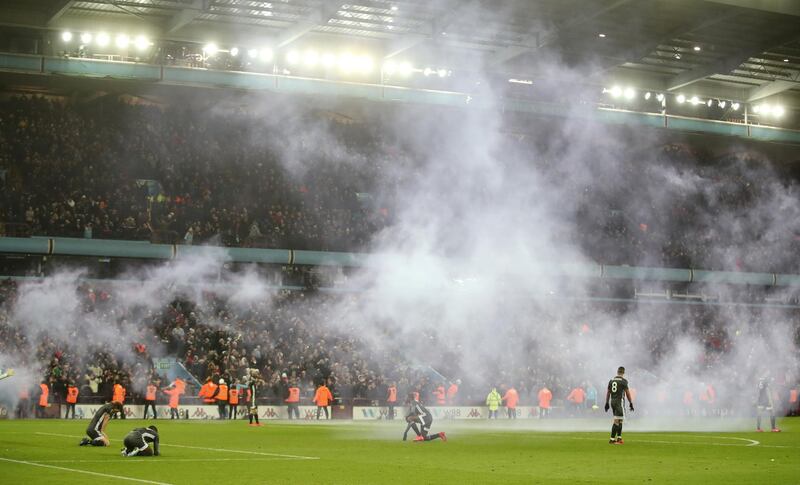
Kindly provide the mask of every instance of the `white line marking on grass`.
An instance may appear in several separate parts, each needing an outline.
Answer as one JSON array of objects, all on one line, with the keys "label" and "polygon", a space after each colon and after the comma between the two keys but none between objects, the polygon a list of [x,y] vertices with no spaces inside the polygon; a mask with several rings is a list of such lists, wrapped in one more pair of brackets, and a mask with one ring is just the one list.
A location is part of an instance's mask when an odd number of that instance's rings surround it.
[{"label": "white line marking on grass", "polygon": [[[131,459],[124,462],[127,463],[146,463],[151,464],[181,462],[216,462],[239,461],[271,461],[285,459],[280,457],[248,458],[168,458],[158,457],[154,460],[143,460],[144,456]],[[37,460],[31,463],[110,463],[108,458],[103,460]]]},{"label": "white line marking on grass", "polygon": [[[701,437],[745,441],[749,442],[748,444],[730,443],[693,442],[681,441],[653,440],[649,440],[639,439],[634,437],[631,443],[644,443],[667,444],[696,445],[711,446],[728,446],[749,447],[758,446],[761,448],[792,448],[791,446],[771,445],[762,445],[759,441],[745,438],[713,436],[699,436]],[[599,440],[595,438],[571,437],[571,439],[578,440]]]},{"label": "white line marking on grass", "polygon": [[[224,452],[246,454],[292,459],[307,460],[317,460],[321,457],[284,454],[243,450],[236,450],[182,445],[170,443],[160,443],[160,446],[164,446],[204,450],[209,451]],[[36,432],[36,434],[43,435],[75,438],[78,436],[64,434],[54,433]]]},{"label": "white line marking on grass", "polygon": [[45,464],[33,462],[0,457],[0,460],[8,462],[58,470],[91,475],[122,480],[159,485],[172,485],[167,483],[134,478],[89,471]]}]

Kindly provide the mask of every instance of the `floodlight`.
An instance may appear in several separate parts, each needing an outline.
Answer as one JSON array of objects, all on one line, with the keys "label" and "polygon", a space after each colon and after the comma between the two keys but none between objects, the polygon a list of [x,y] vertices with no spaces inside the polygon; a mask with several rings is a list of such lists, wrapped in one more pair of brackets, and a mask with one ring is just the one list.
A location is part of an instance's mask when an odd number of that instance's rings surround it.
[{"label": "floodlight", "polygon": [[781,117],[785,114],[785,110],[782,106],[778,105],[773,108],[772,114],[776,117]]},{"label": "floodlight", "polygon": [[203,48],[203,52],[207,54],[209,56],[215,56],[218,51],[218,46],[214,43],[207,43]]},{"label": "floodlight", "polygon": [[124,34],[120,34],[116,36],[115,40],[115,44],[118,48],[123,49],[127,48],[130,42],[130,39],[128,35]]},{"label": "floodlight", "polygon": [[783,62],[788,63],[789,61],[789,59],[788,58],[785,58],[784,57]]},{"label": "floodlight", "polygon": [[765,104],[763,105],[762,105],[760,110],[761,114],[768,115],[772,114],[773,112],[773,108],[771,105]]},{"label": "floodlight", "polygon": [[661,102],[664,101],[665,96],[664,95],[663,93],[658,93],[656,96],[657,101]]},{"label": "floodlight", "polygon": [[399,64],[398,69],[400,75],[404,77],[408,77],[413,71],[413,66],[408,62],[403,62]]},{"label": "floodlight", "polygon": [[390,8],[390,10],[394,11],[398,11],[398,6],[394,5],[393,4]]},{"label": "floodlight", "polygon": [[268,62],[272,60],[273,58],[273,52],[270,48],[265,48],[260,51],[259,55],[259,59],[264,62]]},{"label": "floodlight", "polygon": [[104,33],[100,33],[99,35],[98,33],[96,40],[98,45],[102,47],[104,47],[108,45],[110,41],[110,38],[108,34]]},{"label": "floodlight", "polygon": [[683,104],[686,100],[686,99],[685,95],[681,94],[680,94],[676,97],[676,101],[680,104]]},{"label": "floodlight", "polygon": [[646,100],[649,100],[651,97],[651,92],[646,92],[644,96],[645,101]]},{"label": "floodlight", "polygon": [[319,60],[319,55],[316,51],[312,50],[308,50],[304,53],[303,60],[306,65],[310,67],[316,66]]},{"label": "floodlight", "polygon": [[144,50],[148,48],[150,44],[149,40],[144,36],[140,35],[135,38],[134,43],[135,47],[139,50]]},{"label": "floodlight", "polygon": [[674,55],[674,57],[676,60],[680,60],[682,56],[681,55],[681,54],[676,52]]},{"label": "floodlight", "polygon": [[438,68],[437,73],[440,78],[443,78],[447,76],[448,72],[446,69],[439,69]]},{"label": "floodlight", "polygon": [[625,98],[629,100],[633,99],[635,96],[635,91],[633,88],[629,87],[624,89],[624,94]]},{"label": "floodlight", "polygon": [[694,105],[700,104],[700,100],[697,96],[693,96],[690,100],[691,104]]},{"label": "floodlight", "polygon": [[706,103],[709,108],[712,107],[713,101],[712,99],[708,99]]},{"label": "floodlight", "polygon": [[237,47],[232,47],[229,52],[229,54],[233,57],[237,57],[239,53],[239,48]]},{"label": "floodlight", "polygon": [[603,38],[607,37],[606,36],[606,34],[604,33],[600,33],[599,32],[598,37]]},{"label": "floodlight", "polygon": [[760,113],[761,110],[761,106],[759,105],[754,105],[753,108],[753,112],[757,114]]},{"label": "floodlight", "polygon": [[699,46],[695,46],[694,45],[693,50],[697,52],[701,51],[701,47]]},{"label": "floodlight", "polygon": [[727,102],[723,100],[719,100],[721,101],[718,101],[718,105],[721,109],[725,109]]},{"label": "floodlight", "polygon": [[83,44],[89,44],[91,41],[93,37],[91,33],[85,32],[87,33],[83,33],[80,35],[80,39]]},{"label": "floodlight", "polygon": [[622,88],[618,86],[613,86],[609,92],[613,98],[617,98],[622,95]]},{"label": "floodlight", "polygon": [[65,42],[69,42],[72,40],[73,36],[72,32],[66,31],[61,34],[61,39]]},{"label": "floodlight", "polygon": [[733,102],[731,106],[731,107],[734,111],[738,111],[738,110],[740,107],[740,103],[736,102]]},{"label": "floodlight", "polygon": [[426,76],[429,76],[433,74],[434,72],[434,70],[428,67],[427,67],[423,70],[423,74]]}]

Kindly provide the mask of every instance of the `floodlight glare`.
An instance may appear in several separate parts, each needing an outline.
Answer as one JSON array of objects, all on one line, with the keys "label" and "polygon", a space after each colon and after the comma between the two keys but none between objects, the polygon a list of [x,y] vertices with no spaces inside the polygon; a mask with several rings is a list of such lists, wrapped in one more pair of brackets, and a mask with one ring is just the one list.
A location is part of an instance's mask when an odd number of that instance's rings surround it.
[{"label": "floodlight glare", "polygon": [[394,5],[393,5],[389,8],[393,11],[398,11],[398,6]]},{"label": "floodlight glare", "polygon": [[229,52],[232,57],[237,57],[239,53],[239,48],[237,47],[232,47]]},{"label": "floodlight glare", "polygon": [[426,77],[432,75],[434,72],[432,68],[426,67],[423,71],[423,73]]},{"label": "floodlight glare", "polygon": [[397,70],[397,64],[393,61],[390,60],[383,63],[382,71],[388,75],[390,75],[394,74]]},{"label": "floodlight glare", "polygon": [[351,53],[345,53],[340,56],[338,60],[338,64],[339,68],[342,72],[349,73],[354,69],[355,65],[355,60]]},{"label": "floodlight glare", "polygon": [[660,93],[656,95],[656,97],[657,101],[662,102],[664,99],[665,98],[663,93]]},{"label": "floodlight glare", "polygon": [[692,105],[696,105],[700,104],[700,100],[697,96],[693,96],[690,100],[690,101]]},{"label": "floodlight glare", "polygon": [[709,108],[712,107],[713,101],[714,100],[710,99],[706,101],[708,102],[706,103]]},{"label": "floodlight glare", "polygon": [[366,74],[371,72],[374,66],[374,60],[369,56],[358,56],[356,60],[357,69],[362,73]]},{"label": "floodlight glare", "polygon": [[781,106],[775,106],[773,109],[772,114],[776,117],[781,117],[785,114],[785,109]]},{"label": "floodlight glare", "polygon": [[439,69],[438,68],[437,73],[440,78],[443,78],[447,76],[448,71],[445,69]]},{"label": "floodlight glare", "polygon": [[651,94],[650,92],[646,92],[644,96],[645,101],[646,100],[649,100],[651,98]]},{"label": "floodlight glare", "polygon": [[718,106],[722,109],[725,109],[727,102],[723,100],[722,100],[718,102]]},{"label": "floodlight glare", "polygon": [[699,46],[694,46],[693,49],[695,51],[701,51],[701,47]]},{"label": "floodlight glare", "polygon": [[291,65],[297,64],[300,60],[300,54],[296,50],[292,50],[287,53],[286,57],[286,61]]},{"label": "floodlight glare", "polygon": [[83,44],[88,44],[91,42],[92,38],[92,34],[87,32],[88,33],[83,33],[80,35],[80,39]]},{"label": "floodlight glare", "polygon": [[330,53],[324,53],[321,58],[321,62],[324,67],[329,68],[333,67],[336,63],[336,57],[334,54]]},{"label": "floodlight glare", "polygon": [[139,50],[144,50],[148,48],[150,44],[149,40],[144,36],[140,35],[135,38],[134,43],[135,47]]},{"label": "floodlight glare", "polygon": [[683,104],[686,100],[686,99],[685,95],[681,94],[680,94],[676,97],[676,101],[680,104]]},{"label": "floodlight glare", "polygon": [[625,98],[629,100],[633,99],[635,96],[635,91],[633,88],[629,87],[624,89],[624,94]]},{"label": "floodlight glare", "polygon": [[740,107],[740,104],[737,102],[733,102],[735,103],[732,103],[731,107],[734,111],[738,111]]},{"label": "floodlight glare", "polygon": [[254,59],[258,57],[258,50],[253,48],[252,48],[247,51],[248,58]]},{"label": "floodlight glare", "polygon": [[214,43],[207,43],[203,48],[203,52],[207,54],[209,56],[214,56],[218,52],[218,48],[216,44]]},{"label": "floodlight glare", "polygon": [[761,105],[754,105],[753,108],[753,112],[757,114],[760,113],[762,108]]},{"label": "floodlight glare", "polygon": [[102,47],[104,47],[108,45],[110,41],[110,38],[108,34],[104,33],[100,33],[99,35],[98,33],[96,40],[98,45]]},{"label": "floodlight glare", "polygon": [[72,40],[73,36],[72,32],[66,31],[61,34],[61,37],[64,42],[69,42]]},{"label": "floodlight glare", "polygon": [[599,32],[598,37],[603,38],[607,37],[606,36],[606,34],[604,33],[600,33]]},{"label": "floodlight glare", "polygon": [[408,62],[403,62],[398,66],[398,70],[401,76],[406,77],[410,76],[412,74],[413,70],[413,66]]},{"label": "floodlight glare", "polygon": [[609,92],[613,98],[617,98],[622,95],[622,88],[618,86],[613,86]]},{"label": "floodlight glare", "polygon": [[273,58],[273,52],[270,48],[265,48],[260,51],[259,55],[259,59],[264,62],[268,62],[272,60]]},{"label": "floodlight glare", "polygon": [[783,62],[788,63],[789,61],[789,59],[788,58],[785,58],[784,57]]},{"label": "floodlight glare", "polygon": [[319,60],[319,55],[316,51],[312,50],[308,50],[304,53],[303,60],[307,66],[312,67],[316,66]]},{"label": "floodlight glare", "polygon": [[124,34],[120,34],[116,36],[115,40],[115,44],[117,47],[122,49],[127,48],[130,42],[130,38],[126,35]]}]

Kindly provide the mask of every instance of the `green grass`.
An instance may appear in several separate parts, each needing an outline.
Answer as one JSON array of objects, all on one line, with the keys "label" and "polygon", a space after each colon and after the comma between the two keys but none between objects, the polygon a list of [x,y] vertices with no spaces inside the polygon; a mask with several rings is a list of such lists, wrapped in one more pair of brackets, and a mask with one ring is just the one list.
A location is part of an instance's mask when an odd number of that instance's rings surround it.
[{"label": "green grass", "polygon": [[[783,433],[727,432],[636,432],[644,423],[631,422],[626,429],[624,446],[608,445],[606,432],[557,432],[552,430],[579,425],[585,429],[603,429],[609,420],[521,422],[515,424],[532,428],[524,431],[504,422],[436,422],[433,429],[448,431],[449,442],[412,443],[400,441],[403,422],[351,423],[347,422],[311,423],[265,422],[262,428],[249,428],[245,422],[157,421],[162,438],[162,457],[123,458],[119,454],[122,438],[131,428],[145,425],[141,420],[112,421],[107,429],[113,445],[107,448],[77,447],[88,421],[40,420],[0,421],[0,483],[143,483],[115,477],[170,484],[302,483],[505,483],[737,483],[771,484],[800,483],[800,417],[780,421]],[[306,459],[276,455],[295,455],[314,458]],[[748,429],[752,421],[738,423]],[[106,475],[83,474],[78,470]]]}]

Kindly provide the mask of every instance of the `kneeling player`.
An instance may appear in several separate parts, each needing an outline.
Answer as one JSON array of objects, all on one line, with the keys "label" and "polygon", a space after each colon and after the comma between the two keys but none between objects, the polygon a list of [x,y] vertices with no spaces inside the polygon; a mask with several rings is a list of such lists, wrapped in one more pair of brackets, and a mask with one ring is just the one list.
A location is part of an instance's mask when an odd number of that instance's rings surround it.
[{"label": "kneeling player", "polygon": [[159,456],[159,436],[156,426],[152,425],[145,428],[135,428],[125,436],[124,441],[125,448],[121,451],[122,456],[130,457],[133,456]]},{"label": "kneeling player", "polygon": [[109,439],[105,433],[105,429],[109,420],[114,413],[121,412],[123,407],[122,403],[117,401],[113,401],[100,407],[94,415],[86,431],[88,438],[83,438],[79,444],[81,446],[89,445],[96,446],[109,446]]},{"label": "kneeling player", "polygon": [[411,394],[409,395],[410,407],[409,412],[406,417],[407,426],[403,436],[403,441],[407,440],[408,431],[413,429],[416,435],[415,441],[429,441],[437,439],[447,440],[445,433],[441,432],[433,434],[428,434],[433,421],[431,413]]}]

